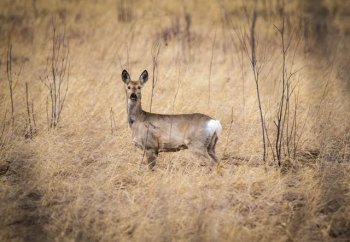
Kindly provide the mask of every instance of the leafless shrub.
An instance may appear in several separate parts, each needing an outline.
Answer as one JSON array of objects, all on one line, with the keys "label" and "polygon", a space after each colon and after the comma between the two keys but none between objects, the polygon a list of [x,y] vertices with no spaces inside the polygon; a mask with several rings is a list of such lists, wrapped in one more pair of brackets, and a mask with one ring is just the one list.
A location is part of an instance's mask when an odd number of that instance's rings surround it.
[{"label": "leafless shrub", "polygon": [[133,17],[133,8],[134,8],[133,4],[133,0],[117,0],[117,6],[118,16],[118,20],[121,22],[131,22]]},{"label": "leafless shrub", "polygon": [[39,12],[38,11],[37,4],[37,0],[32,0],[32,7],[35,19],[36,17],[37,19]]},{"label": "leafless shrub", "polygon": [[[299,70],[293,71],[293,64],[300,38],[296,42],[293,47],[292,44],[296,33],[292,31],[287,37],[286,30],[284,10],[283,5],[280,11],[281,27],[274,26],[280,36],[282,64],[281,73],[281,90],[278,91],[278,100],[276,112],[276,118],[273,122],[275,126],[275,134],[269,130],[262,105],[260,75],[263,65],[260,60],[267,57],[261,56],[258,60],[257,53],[257,48],[256,27],[257,17],[256,5],[251,15],[247,11],[246,14],[250,27],[250,33],[248,38],[246,33],[236,33],[240,41],[241,46],[250,61],[256,89],[260,119],[262,139],[263,157],[265,163],[269,154],[272,155],[273,161],[279,166],[281,166],[282,157],[295,158],[302,133],[300,133],[297,119],[298,111],[298,95],[293,95],[298,83],[293,78]],[[292,46],[294,50],[292,57],[291,64],[287,69],[287,56]],[[292,98],[294,98],[294,110],[291,111]],[[302,129],[306,126],[304,122]]]},{"label": "leafless shrub", "polygon": [[[52,24],[53,35],[52,40],[51,55],[47,61],[48,64],[46,73],[48,73],[44,78],[40,78],[42,82],[47,88],[49,92],[47,99],[46,105],[48,121],[49,128],[56,128],[61,118],[61,113],[64,107],[65,102],[68,91],[69,81],[70,64],[69,59],[69,48],[68,41],[66,37],[66,32],[65,28],[62,33],[57,32],[57,27],[55,22],[53,19]],[[49,108],[49,104],[51,107]]]},{"label": "leafless shrub", "polygon": [[180,21],[179,17],[177,16],[176,16],[171,19],[171,21],[170,26],[169,26],[165,28],[161,31],[160,36],[165,44],[166,45],[167,45],[169,41],[179,36],[181,32]]},{"label": "leafless shrub", "polygon": [[185,8],[181,14],[170,17],[170,23],[168,26],[162,27],[160,31],[156,33],[156,38],[161,40],[166,47],[171,41],[176,41],[182,45],[183,59],[188,62],[192,59],[192,46],[191,46],[194,41],[195,36],[191,30],[192,24],[192,16]]},{"label": "leafless shrub", "polygon": [[24,65],[21,65],[18,72],[13,73],[12,67],[13,58],[12,55],[12,46],[11,41],[8,45],[7,51],[6,62],[6,72],[7,80],[9,88],[10,103],[11,117],[11,127],[13,130],[15,123],[15,113],[14,94],[14,90],[17,83],[13,81],[13,75],[14,73],[15,79],[15,80],[18,79],[21,73],[23,66]]},{"label": "leafless shrub", "polygon": [[298,14],[299,27],[302,31],[303,37],[305,41],[305,46],[308,50],[315,51],[319,51],[324,54],[329,51],[328,47],[327,38],[328,34],[332,31],[333,24],[331,24],[333,16],[324,4],[319,4],[318,0],[311,0],[307,1],[300,1],[300,10]]},{"label": "leafless shrub", "polygon": [[[302,139],[303,133],[305,129],[306,124],[309,118],[309,108],[304,116],[305,117],[299,117],[298,111],[299,107],[299,93],[298,93],[294,91],[293,95],[294,99],[294,107],[292,111],[292,116],[290,116],[289,111],[290,107],[289,109],[290,104],[288,104],[287,116],[286,135],[285,145],[286,151],[286,156],[289,158],[296,159],[297,157],[297,152],[299,152],[299,148],[302,142]],[[301,123],[300,120],[304,120]]]},{"label": "leafless shrub", "polygon": [[185,22],[185,26],[184,31],[185,38],[187,42],[187,45],[190,46],[191,38],[191,31],[192,19],[191,14],[190,14],[186,12],[185,13],[184,18]]},{"label": "leafless shrub", "polygon": [[[274,26],[280,37],[282,61],[282,67],[281,88],[280,97],[276,114],[277,118],[274,122],[276,128],[275,145],[276,160],[278,165],[281,166],[281,160],[283,155],[289,158],[295,158],[298,146],[302,133],[299,134],[298,126],[297,123],[298,95],[294,95],[294,111],[290,112],[291,99],[298,84],[298,82],[294,82],[293,78],[300,70],[293,71],[293,65],[296,51],[300,41],[300,37],[294,46],[292,46],[293,39],[296,31],[292,31],[287,37],[286,30],[284,8],[283,4],[280,10],[281,27]],[[294,47],[294,52],[292,56],[291,65],[288,67],[287,58],[291,48]],[[284,154],[281,153],[285,150]]]},{"label": "leafless shrub", "polygon": [[182,40],[183,48],[190,47],[191,42],[193,36],[191,31],[192,21],[192,17],[190,13],[189,13],[184,9],[182,14],[174,16],[171,17],[169,26],[164,27],[158,34],[158,38],[162,39],[162,40],[166,46],[171,40],[176,39],[180,39]]},{"label": "leafless shrub", "polygon": [[26,103],[27,115],[26,122],[25,135],[24,133],[25,138],[30,139],[32,139],[34,135],[35,135],[37,130],[36,127],[36,122],[34,112],[34,104],[33,99],[31,103],[29,101],[29,89],[27,81],[26,83]]}]

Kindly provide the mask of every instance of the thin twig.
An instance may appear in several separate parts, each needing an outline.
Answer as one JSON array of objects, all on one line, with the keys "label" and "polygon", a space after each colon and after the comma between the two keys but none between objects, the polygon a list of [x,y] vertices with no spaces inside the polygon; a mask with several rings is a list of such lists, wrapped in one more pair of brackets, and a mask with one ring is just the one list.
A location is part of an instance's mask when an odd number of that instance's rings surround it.
[{"label": "thin twig", "polygon": [[233,124],[233,105],[231,108],[230,123],[228,131],[228,136],[227,134],[226,142],[223,153],[223,157],[225,157],[226,153],[226,152],[230,138],[232,128]]},{"label": "thin twig", "polygon": [[25,85],[26,87],[26,98],[27,114],[28,115],[27,120],[28,124],[27,125],[29,129],[29,133],[26,133],[26,138],[28,138],[32,139],[33,135],[32,123],[31,119],[31,115],[29,101],[29,92],[28,83],[27,81]]},{"label": "thin twig", "polygon": [[216,40],[217,28],[215,28],[214,38],[212,43],[211,56],[209,68],[209,72],[208,85],[208,106],[210,106],[211,87],[211,82],[212,66],[214,53],[214,49]]},{"label": "thin twig", "polygon": [[259,83],[259,70],[257,70],[256,65],[257,67],[256,47],[255,26],[256,28],[257,14],[256,9],[254,9],[252,20],[251,31],[250,40],[251,54],[251,58],[250,58],[256,86],[256,91],[258,100],[258,104],[260,116],[261,125],[263,152],[263,161],[266,162],[267,151],[266,146],[266,137],[265,121],[262,108],[261,101]]},{"label": "thin twig", "polygon": [[156,71],[158,71],[158,58],[160,50],[160,42],[156,42],[158,43],[155,43],[152,49],[152,60],[153,64],[152,71],[152,88],[150,104],[150,109],[149,107],[150,112],[152,111],[152,107],[153,101],[154,90],[156,85],[158,74],[158,72],[156,76]]},{"label": "thin twig", "polygon": [[111,106],[110,113],[111,129],[111,135],[115,134],[114,133],[114,129],[115,131],[117,130],[116,126],[117,127],[116,125],[115,114]]},{"label": "thin twig", "polygon": [[1,141],[0,146],[1,149],[3,147],[5,143],[5,138],[3,142],[3,139],[6,127],[6,120],[8,111],[6,108],[3,121],[3,125],[0,137],[0,143]]},{"label": "thin twig", "polygon": [[34,103],[32,99],[31,105],[31,109],[32,117],[34,127],[34,131],[35,133],[37,129],[36,126],[36,121],[34,111]]},{"label": "thin twig", "polygon": [[14,126],[14,106],[13,93],[13,89],[12,72],[12,45],[10,42],[8,46],[7,57],[7,78],[9,86],[10,93],[11,109],[11,124],[13,128]]},{"label": "thin twig", "polygon": [[46,102],[46,115],[47,119],[48,129],[50,129],[50,123],[49,114],[49,110],[48,105],[49,107],[48,101],[49,103],[48,99],[49,101],[49,95],[47,95]]}]

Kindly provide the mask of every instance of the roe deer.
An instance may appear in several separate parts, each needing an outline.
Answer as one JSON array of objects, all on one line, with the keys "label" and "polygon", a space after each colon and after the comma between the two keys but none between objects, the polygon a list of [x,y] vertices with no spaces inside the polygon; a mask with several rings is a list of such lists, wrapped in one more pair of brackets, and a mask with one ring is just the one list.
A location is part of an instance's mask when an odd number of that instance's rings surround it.
[{"label": "roe deer", "polygon": [[122,72],[122,80],[125,84],[125,88],[127,97],[127,102],[128,122],[132,132],[133,141],[135,145],[145,151],[150,170],[154,167],[157,157],[159,152],[174,152],[184,149],[188,149],[195,153],[212,161],[212,163],[219,163],[215,151],[216,144],[222,128],[220,122],[206,115],[198,113],[188,114],[168,115],[152,113],[144,111],[141,106],[141,90],[148,79],[148,72],[144,70],[137,81],[132,81],[128,72],[124,69]]}]

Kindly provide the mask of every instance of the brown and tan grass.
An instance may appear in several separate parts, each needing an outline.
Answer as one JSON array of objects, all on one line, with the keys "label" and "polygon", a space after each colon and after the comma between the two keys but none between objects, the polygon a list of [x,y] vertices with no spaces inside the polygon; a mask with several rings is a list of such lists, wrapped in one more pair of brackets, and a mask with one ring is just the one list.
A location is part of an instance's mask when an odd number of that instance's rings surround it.
[{"label": "brown and tan grass", "polygon": [[[275,167],[270,157],[267,165],[262,162],[260,127],[255,88],[249,64],[244,53],[243,68],[237,32],[248,27],[244,15],[235,16],[244,4],[240,1],[171,2],[114,1],[104,0],[95,3],[84,1],[0,1],[1,33],[6,35],[0,41],[0,128],[5,127],[1,142],[0,161],[0,241],[282,241],[347,241],[350,236],[350,209],[349,122],[350,118],[349,79],[345,63],[350,63],[346,51],[349,47],[343,35],[336,44],[330,44],[331,51],[325,55],[308,50],[306,40],[301,42],[294,63],[296,69],[302,68],[294,78],[299,84],[296,90],[299,96],[298,127],[302,138],[296,159],[283,159],[281,168]],[[160,154],[155,171],[149,171],[142,162],[142,152],[134,147],[131,140],[131,132],[126,121],[125,96],[120,75],[123,68],[127,68],[134,80],[145,69],[152,70],[152,47],[159,41],[161,46],[158,62],[158,80],[153,96],[152,111],[160,113],[180,113],[203,112],[222,121],[223,132],[218,144],[221,167],[218,172],[201,165],[202,161],[187,151]],[[68,94],[58,128],[49,130],[46,115],[47,89],[39,79],[45,75],[46,59],[50,54],[52,33],[51,24],[53,15],[61,28],[65,25],[69,42],[71,68]],[[276,17],[261,18],[257,28],[264,64],[261,75],[261,89],[264,111],[269,130],[273,135],[281,70],[280,46],[272,25],[280,23]],[[6,54],[9,39],[12,43],[15,116],[15,126],[10,125],[10,102],[6,72]],[[26,118],[25,81],[29,86],[29,96],[35,107],[37,132],[32,139],[25,139]],[[120,4],[128,3],[132,9],[131,20],[118,18]],[[143,108],[149,111],[151,86],[148,82],[143,93]],[[114,111],[115,125],[111,134],[110,109]],[[233,25],[223,19],[224,13],[233,15]],[[189,20],[190,15],[190,35],[185,31]],[[298,1],[294,1],[288,8],[295,9]],[[207,84],[211,67],[210,91]]]}]

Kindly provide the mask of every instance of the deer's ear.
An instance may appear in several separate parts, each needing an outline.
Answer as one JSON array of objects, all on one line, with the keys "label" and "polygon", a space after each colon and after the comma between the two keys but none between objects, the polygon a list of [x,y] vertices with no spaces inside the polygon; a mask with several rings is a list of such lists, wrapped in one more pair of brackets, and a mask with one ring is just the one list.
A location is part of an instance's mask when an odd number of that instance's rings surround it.
[{"label": "deer's ear", "polygon": [[140,74],[139,81],[140,81],[142,85],[146,83],[148,79],[148,74],[147,70],[144,70],[141,75]]},{"label": "deer's ear", "polygon": [[130,81],[130,76],[128,72],[124,69],[122,72],[121,77],[122,77],[122,81],[126,84],[128,84]]}]

